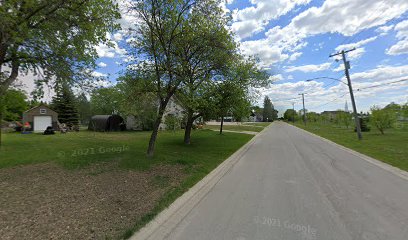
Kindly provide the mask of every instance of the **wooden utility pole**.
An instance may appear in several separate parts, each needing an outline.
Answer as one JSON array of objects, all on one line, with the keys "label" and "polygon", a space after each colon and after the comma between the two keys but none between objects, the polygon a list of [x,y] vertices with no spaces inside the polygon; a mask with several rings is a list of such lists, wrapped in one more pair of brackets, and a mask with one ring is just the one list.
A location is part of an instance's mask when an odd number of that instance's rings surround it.
[{"label": "wooden utility pole", "polygon": [[295,103],[294,102],[292,103],[293,107],[293,119],[292,120],[294,125],[295,121],[295,108],[294,107]]},{"label": "wooden utility pole", "polygon": [[306,112],[305,107],[304,94],[306,93],[302,93],[298,95],[302,95],[303,107],[303,120],[305,126],[306,124]]},{"label": "wooden utility pole", "polygon": [[345,53],[347,53],[356,50],[354,47],[353,49],[347,50],[346,51],[342,50],[342,51],[335,54],[330,55],[330,57],[335,57],[333,56],[341,55],[343,60],[343,62],[345,69],[345,74],[348,82],[348,86],[350,94],[353,110],[353,114],[354,116],[357,133],[358,139],[361,140],[362,138],[361,128],[359,119],[358,115],[352,87],[351,80],[349,75],[350,63],[346,59]]}]

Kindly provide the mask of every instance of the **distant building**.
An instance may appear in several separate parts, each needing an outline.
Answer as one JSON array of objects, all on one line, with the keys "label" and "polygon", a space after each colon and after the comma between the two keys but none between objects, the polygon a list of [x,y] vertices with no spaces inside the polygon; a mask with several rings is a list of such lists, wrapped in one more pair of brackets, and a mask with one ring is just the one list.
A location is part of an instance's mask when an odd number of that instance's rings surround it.
[{"label": "distant building", "polygon": [[345,110],[344,110],[347,114],[349,112],[348,105],[348,103],[346,99],[345,106]]},{"label": "distant building", "polygon": [[345,111],[336,110],[338,111],[325,111],[320,114],[324,116],[325,116],[330,120],[334,120],[337,116],[340,113]]},{"label": "distant building", "polygon": [[174,96],[172,97],[171,97],[167,105],[164,113],[162,119],[162,121],[159,127],[160,130],[165,130],[167,126],[166,127],[165,121],[167,116],[173,116],[177,117],[180,121],[180,126],[182,129],[183,119],[184,118],[186,113],[186,109],[182,106],[175,96]]}]

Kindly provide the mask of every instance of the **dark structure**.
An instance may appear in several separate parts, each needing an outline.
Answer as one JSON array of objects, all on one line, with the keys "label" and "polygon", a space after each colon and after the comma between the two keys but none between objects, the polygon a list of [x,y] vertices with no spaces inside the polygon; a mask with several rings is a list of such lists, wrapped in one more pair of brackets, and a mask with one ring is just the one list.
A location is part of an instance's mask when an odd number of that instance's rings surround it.
[{"label": "dark structure", "polygon": [[54,129],[50,126],[48,127],[47,128],[44,132],[43,135],[54,135],[55,133]]},{"label": "dark structure", "polygon": [[97,131],[122,131],[126,130],[126,126],[123,118],[118,115],[96,115],[91,118],[91,119],[88,126],[88,130]]},{"label": "dark structure", "polygon": [[23,124],[24,124],[28,122],[32,129],[27,129],[25,130],[32,131],[42,132],[45,131],[50,126],[54,129],[58,129],[58,113],[54,111],[48,107],[43,104],[40,105],[24,112],[23,115]]}]

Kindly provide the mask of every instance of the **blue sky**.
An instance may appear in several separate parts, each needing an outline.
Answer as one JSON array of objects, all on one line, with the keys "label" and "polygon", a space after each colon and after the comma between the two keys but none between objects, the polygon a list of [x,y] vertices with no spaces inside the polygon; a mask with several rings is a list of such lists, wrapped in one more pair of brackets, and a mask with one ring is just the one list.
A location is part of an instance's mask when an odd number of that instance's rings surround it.
[{"label": "blue sky", "polygon": [[[408,1],[404,0],[273,0],[228,0],[222,5],[226,13],[231,14],[233,18],[231,28],[240,44],[242,54],[259,56],[261,67],[268,70],[275,82],[269,89],[260,89],[259,105],[265,95],[270,97],[278,110],[282,113],[294,103],[296,109],[301,109],[301,100],[298,94],[304,92],[306,107],[309,111],[317,111],[343,109],[346,101],[350,104],[347,86],[339,82],[329,79],[305,80],[320,77],[326,77],[344,79],[344,69],[341,62],[336,62],[334,58],[329,58],[329,55],[338,51],[355,47],[356,50],[347,54],[352,66],[350,71],[356,98],[358,111],[368,111],[373,104],[383,106],[390,102],[404,103],[408,102],[408,81],[400,81],[408,78]],[[126,62],[126,36],[123,31],[109,36],[115,45],[112,49],[100,44],[96,49],[100,57],[98,61],[99,67],[94,74],[98,76],[107,76],[113,84]],[[136,19],[124,10],[121,24],[126,28]]]}]

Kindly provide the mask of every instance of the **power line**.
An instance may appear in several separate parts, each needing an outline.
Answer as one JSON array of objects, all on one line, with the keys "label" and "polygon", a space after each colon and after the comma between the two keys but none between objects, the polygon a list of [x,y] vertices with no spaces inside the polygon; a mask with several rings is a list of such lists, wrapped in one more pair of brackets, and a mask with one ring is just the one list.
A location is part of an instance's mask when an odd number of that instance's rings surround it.
[{"label": "power line", "polygon": [[357,91],[363,90],[366,89],[380,87],[385,85],[397,83],[401,82],[408,81],[408,77],[407,79],[403,79],[396,81],[384,83],[376,85],[366,87],[362,88],[358,88]]},{"label": "power line", "polygon": [[331,103],[337,101],[335,100],[339,100],[339,99],[344,97],[347,93],[347,92],[343,94],[342,95],[330,101],[320,105],[314,107],[312,108],[317,109],[319,108],[327,105]]}]

